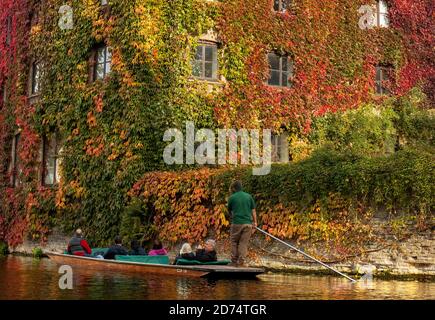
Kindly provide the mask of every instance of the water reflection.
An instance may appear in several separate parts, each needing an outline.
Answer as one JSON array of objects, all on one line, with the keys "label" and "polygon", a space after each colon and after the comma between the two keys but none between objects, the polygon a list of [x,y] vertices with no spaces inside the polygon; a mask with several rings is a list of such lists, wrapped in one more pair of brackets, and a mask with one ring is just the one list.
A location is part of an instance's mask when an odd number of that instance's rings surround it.
[{"label": "water reflection", "polygon": [[435,299],[435,282],[399,281],[387,281],[375,280],[353,284],[346,279],[329,276],[313,276],[268,274],[260,276],[258,280],[213,280],[167,276],[146,275],[137,273],[115,273],[109,270],[105,271],[99,271],[74,268],[73,290],[60,290],[58,284],[59,279],[58,266],[48,259],[36,260],[26,257],[10,256],[6,258],[0,258],[0,299],[151,299],[155,300],[174,299],[190,300],[227,299],[281,299],[285,300],[300,299]]}]

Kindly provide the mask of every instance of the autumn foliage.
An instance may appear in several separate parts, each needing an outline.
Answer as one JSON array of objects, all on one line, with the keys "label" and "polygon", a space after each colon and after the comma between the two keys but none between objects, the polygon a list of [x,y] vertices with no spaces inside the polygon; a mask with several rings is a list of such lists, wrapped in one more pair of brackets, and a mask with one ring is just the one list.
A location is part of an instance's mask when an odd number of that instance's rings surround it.
[{"label": "autumn foliage", "polygon": [[[208,186],[211,173],[206,170],[144,175],[148,172],[173,170],[162,161],[163,133],[167,128],[182,127],[185,120],[193,120],[198,127],[269,128],[277,132],[285,129],[297,136],[309,134],[312,118],[356,108],[366,103],[380,104],[389,97],[375,95],[375,65],[381,63],[393,66],[394,72],[386,85],[395,96],[402,96],[418,86],[427,93],[426,107],[434,104],[434,34],[433,3],[429,0],[389,0],[391,27],[362,30],[358,27],[358,8],[365,4],[375,4],[374,0],[315,0],[295,1],[286,13],[273,13],[271,0],[248,1],[236,0],[209,1],[197,0],[162,0],[138,1],[112,0],[108,11],[102,8],[99,1],[69,1],[74,10],[74,30],[61,30],[58,26],[60,0],[2,0],[0,6],[0,87],[6,98],[0,100],[0,238],[13,245],[21,243],[26,235],[43,240],[54,226],[62,226],[67,232],[79,226],[89,230],[90,239],[96,242],[106,241],[118,233],[122,212],[130,200],[129,192],[141,192],[143,198],[156,212],[154,222],[168,239],[199,238],[212,229],[220,233],[229,221],[224,216],[224,201],[214,201],[227,190]],[[210,29],[217,31],[219,44],[218,57],[220,80],[212,84],[193,79],[191,63],[198,40]],[[54,188],[43,187],[41,181],[41,143],[44,136],[57,131],[63,137],[62,182]],[[271,51],[288,54],[294,62],[295,69],[292,88],[279,88],[266,85],[268,70],[266,54]],[[103,81],[89,81],[91,53],[103,43],[112,48],[112,73]],[[31,65],[36,60],[45,62],[44,75],[38,99],[29,97],[29,80]],[[273,218],[267,222],[278,235],[291,222],[283,215],[289,213],[275,204],[264,208]],[[20,133],[18,176],[20,183],[16,188],[11,185],[12,142],[16,133]]]}]

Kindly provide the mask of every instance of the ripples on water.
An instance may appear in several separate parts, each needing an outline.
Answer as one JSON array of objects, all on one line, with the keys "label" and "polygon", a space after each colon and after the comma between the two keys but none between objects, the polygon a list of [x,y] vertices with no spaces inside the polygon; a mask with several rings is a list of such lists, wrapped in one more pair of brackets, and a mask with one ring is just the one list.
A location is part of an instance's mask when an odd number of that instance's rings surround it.
[{"label": "ripples on water", "polygon": [[284,300],[309,299],[435,299],[435,282],[376,280],[370,283],[363,283],[351,284],[347,279],[329,276],[286,275],[268,274],[260,276],[258,280],[220,280],[216,281],[168,276],[145,275],[137,273],[124,274],[107,271],[95,271],[74,269],[74,290],[60,290],[58,284],[59,277],[57,265],[48,259],[37,260],[28,257],[11,256],[0,259],[0,299],[143,299],[162,300],[166,299],[189,300],[254,299],[273,299]]}]

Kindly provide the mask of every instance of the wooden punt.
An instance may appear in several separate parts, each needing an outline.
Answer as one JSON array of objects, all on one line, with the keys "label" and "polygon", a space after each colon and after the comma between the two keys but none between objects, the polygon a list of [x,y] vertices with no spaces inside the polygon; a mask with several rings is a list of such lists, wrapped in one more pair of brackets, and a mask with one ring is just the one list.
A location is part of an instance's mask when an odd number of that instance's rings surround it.
[{"label": "wooden punt", "polygon": [[93,258],[54,253],[47,253],[47,256],[58,264],[74,266],[89,269],[130,272],[138,272],[152,274],[170,275],[188,277],[200,277],[224,279],[253,279],[258,275],[264,273],[264,269],[245,267],[241,268],[223,265],[171,265],[144,263],[113,260],[108,260]]}]

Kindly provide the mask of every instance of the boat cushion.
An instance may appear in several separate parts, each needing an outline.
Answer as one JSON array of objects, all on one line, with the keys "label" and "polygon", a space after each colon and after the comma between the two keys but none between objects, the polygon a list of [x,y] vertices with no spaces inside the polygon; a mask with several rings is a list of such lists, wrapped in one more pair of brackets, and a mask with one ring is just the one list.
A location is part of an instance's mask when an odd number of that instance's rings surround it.
[{"label": "boat cushion", "polygon": [[138,255],[134,256],[134,255],[129,256],[125,255],[117,255],[116,254],[115,259],[119,261],[137,262],[141,263],[158,264],[162,264],[166,265],[169,264],[169,257],[165,255],[150,256]]},{"label": "boat cushion", "polygon": [[106,254],[109,249],[110,248],[108,248],[92,248],[92,255],[99,254],[104,256],[105,252]]},{"label": "boat cushion", "polygon": [[197,260],[178,259],[177,261],[177,265],[227,265],[232,261],[230,260],[221,260],[210,262],[201,262]]},{"label": "boat cushion", "polygon": [[[103,255],[107,252],[109,248],[91,248],[92,252],[91,254],[95,256],[97,254]],[[69,254],[67,250],[64,250],[63,254]]]}]

